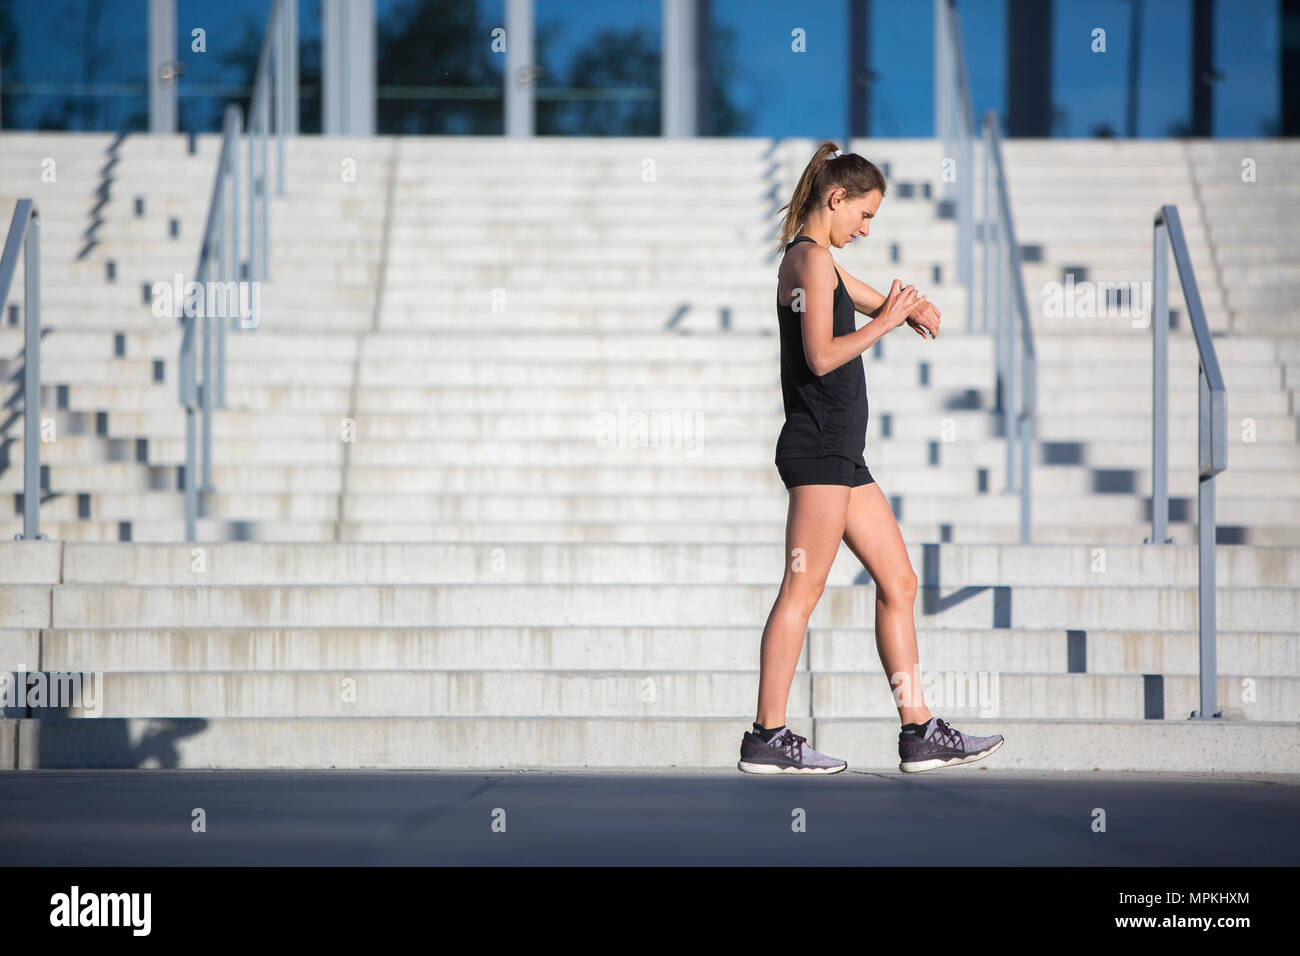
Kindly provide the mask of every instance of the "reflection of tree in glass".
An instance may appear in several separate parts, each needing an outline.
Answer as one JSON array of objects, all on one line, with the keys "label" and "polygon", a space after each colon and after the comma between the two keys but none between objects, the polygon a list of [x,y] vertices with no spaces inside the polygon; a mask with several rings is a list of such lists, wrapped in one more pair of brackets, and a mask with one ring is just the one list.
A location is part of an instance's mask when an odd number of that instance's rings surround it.
[{"label": "reflection of tree in glass", "polygon": [[[642,27],[630,30],[602,29],[573,55],[564,81],[562,71],[548,69],[540,82],[547,87],[563,86],[577,90],[605,91],[607,97],[539,99],[537,103],[537,132],[576,135],[618,135],[653,136],[661,133],[661,53],[651,32]],[[713,70],[713,135],[730,135],[749,129],[754,117],[736,104],[728,82],[738,77],[732,53],[736,36],[730,28],[715,23],[712,38]],[[550,43],[544,43],[540,31],[538,38],[538,63],[547,64]]]},{"label": "reflection of tree in glass", "polygon": [[539,98],[537,102],[537,130],[541,134],[658,136],[660,129],[659,56],[644,28],[627,31],[603,29],[575,52],[569,65],[567,79],[561,80],[549,71],[541,79],[540,84],[547,87],[565,86],[576,91],[600,91],[604,96],[596,98]]},{"label": "reflection of tree in glass", "polygon": [[[408,0],[386,8],[376,26],[378,82],[385,88],[379,95],[377,125],[380,132],[500,134],[502,130],[502,54],[491,51],[492,30],[501,23],[483,21],[477,5],[454,0]],[[591,37],[563,68],[553,67],[555,39],[569,21],[541,21],[535,31],[541,87],[611,92],[610,99],[540,100],[537,104],[538,128],[541,132],[654,135],[658,133],[660,96],[658,37],[644,28],[628,31],[605,30]],[[0,0],[0,62],[6,84],[0,85],[0,120],[6,128],[79,129],[143,129],[147,126],[146,67],[133,68],[129,77],[118,75],[103,44],[102,0],[90,0],[81,12],[71,81],[136,83],[141,95],[127,98],[65,94],[37,97],[13,91],[23,79],[22,51],[12,0]],[[181,63],[178,127],[183,131],[219,131],[226,102],[236,102],[247,116],[251,87],[266,25],[264,17],[232,12],[222,28],[223,42],[209,35],[211,61],[219,68],[207,76],[186,45],[188,36],[182,28],[177,56]],[[301,130],[320,130],[320,38],[304,36],[299,48]],[[733,104],[727,84],[736,74],[726,57],[731,45],[722,41],[725,27],[716,26],[715,37],[715,111],[718,133],[734,132],[749,120]],[[185,95],[201,83],[244,88],[240,94]]]},{"label": "reflection of tree in glass", "polygon": [[[382,134],[498,134],[503,130],[501,84],[505,55],[492,52],[492,29],[500,24],[480,24],[478,5],[460,0],[410,0],[387,10],[377,24],[376,46],[377,84],[390,88],[381,92],[377,102],[376,131]],[[409,95],[392,95],[392,88],[409,87]],[[465,98],[455,98],[455,87],[478,88],[461,92]],[[429,87],[446,87],[436,93]]]},{"label": "reflection of tree in glass", "polygon": [[139,108],[131,109],[138,97],[76,93],[70,87],[102,83],[138,85],[143,92],[144,69],[132,70],[125,77],[111,61],[111,37],[105,37],[101,0],[82,3],[72,2],[44,14],[52,20],[74,24],[64,36],[42,48],[33,43],[26,52],[49,57],[52,49],[61,67],[60,81],[70,88],[67,92],[34,94],[14,92],[14,87],[25,82],[22,48],[14,12],[18,7],[16,0],[0,0],[0,125],[7,129],[70,130],[144,129],[146,118]]},{"label": "reflection of tree in glass", "polygon": [[[505,56],[491,50],[492,30],[504,24],[481,22],[478,6],[455,0],[411,0],[388,8],[377,27],[377,82],[385,88],[378,100],[377,129],[380,133],[489,135],[502,133],[504,124],[502,87]],[[646,29],[599,31],[577,50],[564,70],[556,65],[554,51],[563,23],[538,19],[534,31],[539,88],[610,91],[611,96],[591,99],[539,97],[535,103],[536,130],[541,134],[612,135],[658,135],[660,128],[660,56],[656,40]],[[714,30],[715,135],[727,135],[748,127],[753,118],[736,106],[726,82],[737,75],[733,56],[734,34],[719,25]],[[618,96],[620,92],[637,91],[641,97]],[[456,98],[456,87],[465,87],[463,98]]]},{"label": "reflection of tree in glass", "polygon": [[711,27],[711,53],[713,65],[713,130],[710,135],[742,135],[754,132],[755,113],[742,108],[736,101],[729,84],[743,78],[741,67],[735,56],[737,37],[734,28],[715,22]]},{"label": "reflection of tree in glass", "polygon": [[[247,125],[251,92],[266,25],[249,16],[241,18],[237,40],[218,54],[218,59],[222,66],[222,82],[243,86],[245,92],[233,97],[178,97],[178,128],[183,131],[216,132],[222,128],[225,105],[230,102],[238,103]],[[187,47],[178,51],[183,62],[186,57]],[[235,32],[232,24],[223,29],[231,34]],[[208,39],[210,50],[213,37],[210,31]],[[179,82],[184,83],[186,78],[183,73]]]},{"label": "reflection of tree in glass", "polygon": [[[83,60],[81,82],[88,90],[101,76],[105,58],[100,46],[100,24],[102,9],[102,0],[88,0],[84,9],[79,12],[83,29],[81,51]],[[79,98],[80,123],[77,129],[103,129],[106,110],[102,107],[104,98],[96,95],[84,95]]]},{"label": "reflection of tree in glass", "polygon": [[22,76],[19,54],[17,30],[13,20],[12,12],[8,3],[0,2],[0,128],[16,128],[22,125],[16,112],[18,101],[14,95],[8,91],[8,84],[20,81]]},{"label": "reflection of tree in glass", "polygon": [[[228,102],[237,102],[247,125],[252,87],[267,23],[247,16],[242,21],[239,39],[218,55],[223,68],[222,82],[241,85],[245,91],[236,97],[216,97],[194,100],[193,123],[187,121],[185,98],[181,98],[181,130],[221,131],[225,106]],[[310,37],[302,32],[303,22],[299,19],[299,111],[298,124],[300,132],[319,133],[321,126],[321,46],[319,37]]]}]

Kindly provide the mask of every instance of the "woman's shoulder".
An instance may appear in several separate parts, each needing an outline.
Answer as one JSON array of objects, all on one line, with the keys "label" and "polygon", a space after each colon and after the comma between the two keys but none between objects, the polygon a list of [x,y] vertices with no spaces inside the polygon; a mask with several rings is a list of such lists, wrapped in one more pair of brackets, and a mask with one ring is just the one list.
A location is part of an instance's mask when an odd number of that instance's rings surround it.
[{"label": "woman's shoulder", "polygon": [[778,269],[778,305],[789,305],[781,302],[781,291],[817,281],[815,277],[824,276],[827,283],[834,282],[834,294],[838,296],[845,283],[829,251],[814,242],[799,242],[788,248]]},{"label": "woman's shoulder", "polygon": [[825,268],[824,263],[828,263],[834,268],[834,260],[829,251],[814,242],[799,242],[786,249],[781,262],[781,269],[791,268],[800,271],[817,271]]}]

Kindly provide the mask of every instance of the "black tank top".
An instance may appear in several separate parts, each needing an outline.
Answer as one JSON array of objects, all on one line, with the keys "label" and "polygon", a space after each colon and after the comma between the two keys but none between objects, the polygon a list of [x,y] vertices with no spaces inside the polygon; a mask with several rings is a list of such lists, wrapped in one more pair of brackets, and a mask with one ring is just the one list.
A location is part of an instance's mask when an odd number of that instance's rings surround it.
[{"label": "black tank top", "polygon": [[[776,443],[776,461],[792,458],[838,455],[865,466],[863,454],[868,415],[865,375],[861,357],[857,356],[820,377],[813,374],[806,361],[802,337],[802,315],[777,301],[780,336],[782,393],[786,419]],[[833,302],[833,336],[837,337],[854,332],[856,328],[854,304],[837,269],[837,282]],[[786,250],[801,240],[816,241],[806,236],[797,236],[786,246]]]}]

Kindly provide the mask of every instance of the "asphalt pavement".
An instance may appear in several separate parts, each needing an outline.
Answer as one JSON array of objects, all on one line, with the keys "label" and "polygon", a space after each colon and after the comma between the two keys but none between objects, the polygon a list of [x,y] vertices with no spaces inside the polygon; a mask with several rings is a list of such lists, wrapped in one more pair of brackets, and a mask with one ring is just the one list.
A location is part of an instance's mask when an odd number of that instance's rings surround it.
[{"label": "asphalt pavement", "polygon": [[826,777],[762,776],[699,770],[381,771],[34,770],[0,772],[0,864],[78,866],[193,865],[806,865],[1293,866],[1300,857],[1300,777],[998,771],[971,767],[911,775],[850,770]]}]

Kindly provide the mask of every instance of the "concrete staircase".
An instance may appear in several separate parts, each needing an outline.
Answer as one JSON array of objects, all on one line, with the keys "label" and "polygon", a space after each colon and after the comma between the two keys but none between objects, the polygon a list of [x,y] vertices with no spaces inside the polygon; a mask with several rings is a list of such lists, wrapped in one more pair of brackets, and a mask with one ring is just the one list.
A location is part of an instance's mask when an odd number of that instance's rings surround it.
[{"label": "concrete staircase", "polygon": [[[756,689],[754,620],[763,620],[771,600],[770,569],[781,564],[781,545],[535,544],[287,544],[137,545],[36,542],[0,546],[5,588],[5,659],[33,670],[99,672],[96,700],[44,720],[10,720],[6,754],[17,766],[422,767],[726,765]],[[1221,547],[1220,700],[1228,720],[1211,723],[1182,720],[1197,704],[1193,549],[1109,548],[1105,573],[1077,546],[919,545],[910,550],[924,577],[917,624],[930,706],[978,730],[995,728],[1010,740],[1000,767],[1236,771],[1295,766],[1296,590],[1257,586],[1278,572],[1269,549]],[[840,561],[813,619],[790,701],[790,725],[860,767],[888,769],[898,725],[869,631],[873,593]]]},{"label": "concrete staircase", "polygon": [[[779,583],[786,497],[771,461],[781,417],[770,228],[813,144],[806,142],[455,138],[291,139],[287,195],[272,201],[272,278],[261,287],[262,328],[229,335],[228,408],[215,414],[213,480],[195,546],[182,543],[175,320],[154,318],[142,290],[192,270],[217,151],[214,137],[168,139],[0,134],[0,215],[22,194],[38,198],[44,217],[45,410],[59,437],[41,450],[50,485],[41,527],[54,540],[0,545],[0,670],[102,673],[99,715],[8,710],[0,724],[0,766],[424,767],[730,765],[753,712],[760,632]],[[1299,769],[1300,453],[1296,442],[1295,321],[1250,324],[1287,269],[1233,272],[1192,153],[1178,143],[1009,143],[1008,163],[1021,242],[1036,249],[1025,276],[1039,344],[1042,455],[1034,474],[1035,545],[1021,547],[993,407],[992,341],[966,332],[966,305],[952,278],[953,223],[937,211],[939,146],[927,140],[853,144],[886,167],[891,187],[869,240],[836,253],[840,264],[881,289],[895,276],[917,283],[945,312],[938,341],[892,335],[864,358],[871,404],[867,459],[893,506],[922,583],[916,619],[931,709],[975,733],[1004,733],[999,768],[1246,771]],[[1126,319],[1046,316],[1042,288],[1069,266],[1080,276],[1149,279],[1151,216],[1162,201],[1179,203],[1230,392],[1229,469],[1219,479],[1219,704],[1226,721],[1186,721],[1197,702],[1194,511],[1176,499],[1172,546],[1149,547],[1150,333]],[[873,586],[845,549],[812,621],[788,708],[791,727],[858,768],[896,767],[897,717],[873,647]],[[1171,338],[1171,496],[1194,496],[1195,358],[1184,316]],[[22,448],[11,440],[0,482],[19,499]],[[63,156],[57,188],[32,177],[43,155]],[[5,325],[0,356],[18,356],[19,332]],[[1238,410],[1256,423],[1251,442],[1233,427]],[[98,242],[79,260],[93,211]],[[17,507],[0,528],[6,539],[21,528]]]},{"label": "concrete staircase", "polygon": [[[1151,333],[1149,313],[1136,317],[1119,302],[1103,314],[1049,313],[1051,283],[1064,284],[1069,273],[1080,296],[1088,283],[1127,286],[1152,279],[1152,221],[1160,204],[1176,203],[1186,232],[1197,280],[1228,390],[1229,467],[1216,479],[1218,542],[1295,546],[1300,540],[1300,477],[1294,349],[1300,342],[1300,306],[1270,291],[1277,272],[1225,268],[1225,255],[1263,262],[1278,254],[1267,239],[1233,233],[1227,243],[1213,241],[1214,225],[1239,192],[1285,206],[1284,194],[1270,184],[1241,185],[1239,169],[1209,165],[1210,157],[1243,150],[1272,158],[1259,175],[1277,178],[1287,148],[1293,165],[1300,149],[1264,143],[1230,144],[1144,141],[1012,140],[1005,150],[1019,238],[1031,253],[1024,274],[1040,358],[1038,435],[1045,445],[1035,504],[1054,512],[1068,488],[1083,496],[1073,504],[1084,528],[1120,520],[1129,526],[1150,523],[1151,455]],[[1197,355],[1182,295],[1171,261],[1171,305],[1169,447],[1172,536],[1179,543],[1195,543],[1197,388]],[[1272,315],[1260,326],[1255,304],[1267,301]],[[1293,193],[1289,208],[1300,211],[1300,193]]]}]

